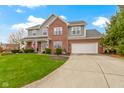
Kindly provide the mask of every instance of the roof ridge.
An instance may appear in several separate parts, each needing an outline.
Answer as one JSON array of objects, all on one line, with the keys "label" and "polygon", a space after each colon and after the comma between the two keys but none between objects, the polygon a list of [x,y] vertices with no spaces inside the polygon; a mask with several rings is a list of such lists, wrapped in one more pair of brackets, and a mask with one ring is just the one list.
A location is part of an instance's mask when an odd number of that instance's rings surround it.
[{"label": "roof ridge", "polygon": [[70,22],[82,22],[83,21],[84,23],[84,20],[78,20],[76,21],[67,21]]},{"label": "roof ridge", "polygon": [[83,20],[78,20],[76,21],[69,21],[71,22],[68,21],[69,24],[82,24],[87,25],[87,23]]},{"label": "roof ridge", "polygon": [[94,30],[99,31],[96,29],[85,29],[88,30]]}]

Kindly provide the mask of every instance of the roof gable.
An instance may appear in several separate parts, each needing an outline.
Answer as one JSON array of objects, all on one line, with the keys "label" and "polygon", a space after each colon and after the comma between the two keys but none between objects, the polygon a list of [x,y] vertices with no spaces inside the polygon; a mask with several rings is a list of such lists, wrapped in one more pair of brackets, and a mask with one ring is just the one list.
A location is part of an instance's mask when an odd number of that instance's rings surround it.
[{"label": "roof gable", "polygon": [[68,25],[68,22],[67,22],[60,17],[59,16],[55,16],[57,17],[48,25],[51,25],[57,18],[63,22]]},{"label": "roof gable", "polygon": [[41,24],[37,25],[27,28],[27,30],[38,29],[42,28],[43,27],[47,27],[57,16],[53,14],[52,14]]},{"label": "roof gable", "polygon": [[46,22],[42,22],[44,23],[40,26],[40,28],[44,27],[48,27],[49,25],[49,23],[50,25],[52,21],[53,22],[56,18],[57,16],[55,14],[51,14],[45,21]]}]

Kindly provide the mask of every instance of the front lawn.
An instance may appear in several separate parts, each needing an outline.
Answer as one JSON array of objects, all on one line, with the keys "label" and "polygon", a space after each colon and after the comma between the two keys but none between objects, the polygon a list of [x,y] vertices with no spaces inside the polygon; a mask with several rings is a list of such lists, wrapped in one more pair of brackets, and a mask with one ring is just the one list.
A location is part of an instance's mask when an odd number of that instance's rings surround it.
[{"label": "front lawn", "polygon": [[12,55],[0,56],[0,85],[1,89],[3,87],[21,87],[34,81],[42,78],[57,68],[61,66],[64,62],[63,60],[55,60],[46,55],[29,54],[14,54],[16,55]]}]

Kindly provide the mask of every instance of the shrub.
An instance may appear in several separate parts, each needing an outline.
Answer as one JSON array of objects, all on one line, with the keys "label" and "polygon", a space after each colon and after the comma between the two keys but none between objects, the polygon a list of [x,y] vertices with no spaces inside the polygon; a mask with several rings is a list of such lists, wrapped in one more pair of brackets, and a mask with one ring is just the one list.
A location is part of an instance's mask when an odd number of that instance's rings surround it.
[{"label": "shrub", "polygon": [[111,52],[112,54],[116,54],[117,50],[116,52],[116,49],[112,49]]},{"label": "shrub", "polygon": [[46,48],[45,50],[46,54],[51,54],[51,49],[50,48]]},{"label": "shrub", "polygon": [[116,49],[108,48],[106,48],[104,52],[106,54],[116,54]]},{"label": "shrub", "polygon": [[45,51],[42,51],[43,54],[45,54]]},{"label": "shrub", "polygon": [[124,55],[124,40],[122,40],[118,43],[117,52],[119,54],[120,54]]},{"label": "shrub", "polygon": [[31,49],[24,49],[24,53],[34,53],[34,49],[30,48]]},{"label": "shrub", "polygon": [[19,53],[23,53],[23,50],[19,50]]},{"label": "shrub", "polygon": [[12,53],[19,53],[20,50],[11,50]]},{"label": "shrub", "polygon": [[8,55],[12,55],[14,53],[5,52],[0,54],[2,55],[0,56]]},{"label": "shrub", "polygon": [[56,54],[58,55],[62,54],[62,49],[60,48],[56,48]]}]

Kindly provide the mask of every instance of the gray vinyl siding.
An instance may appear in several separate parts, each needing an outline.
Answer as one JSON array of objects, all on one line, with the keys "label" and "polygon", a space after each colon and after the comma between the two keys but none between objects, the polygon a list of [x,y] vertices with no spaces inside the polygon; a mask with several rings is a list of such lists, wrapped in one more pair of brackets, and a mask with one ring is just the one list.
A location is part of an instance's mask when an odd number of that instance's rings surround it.
[{"label": "gray vinyl siding", "polygon": [[[68,30],[69,28],[69,37],[73,36],[72,37],[84,36],[84,26],[80,26],[81,28],[81,34],[79,35],[73,35],[71,34],[71,30],[72,26],[69,26]],[[73,27],[74,27],[74,26],[73,25]]]},{"label": "gray vinyl siding", "polygon": [[55,15],[51,15],[41,26],[41,28],[47,27],[56,17]]},{"label": "gray vinyl siding", "polygon": [[[42,31],[44,28],[47,28],[49,24],[51,23],[56,17],[55,15],[51,15],[42,25],[37,25],[39,29],[38,30],[35,30],[35,26],[31,28],[34,28],[34,29],[31,30],[28,30],[28,35],[29,37],[32,37],[32,36],[37,37],[37,36],[42,36]],[[35,36],[33,34],[36,31],[36,35]],[[37,29],[37,28],[36,28]]]},{"label": "gray vinyl siding", "polygon": [[39,36],[43,35],[42,34],[42,31],[40,30],[32,30],[28,31],[28,36],[34,36],[34,35],[33,34],[33,33],[37,34],[35,36]]},{"label": "gray vinyl siding", "polygon": [[32,36],[32,31],[28,31],[28,36]]}]

